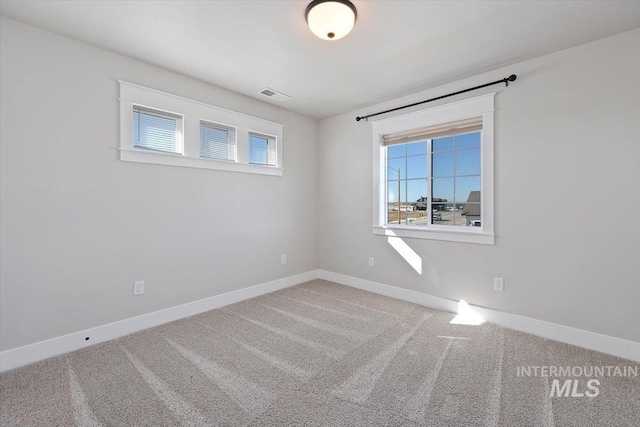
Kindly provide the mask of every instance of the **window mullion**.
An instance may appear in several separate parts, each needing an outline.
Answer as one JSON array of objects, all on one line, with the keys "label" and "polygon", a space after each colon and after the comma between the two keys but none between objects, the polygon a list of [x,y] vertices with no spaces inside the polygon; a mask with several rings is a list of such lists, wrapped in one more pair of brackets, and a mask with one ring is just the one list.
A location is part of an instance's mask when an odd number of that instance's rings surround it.
[{"label": "window mullion", "polygon": [[[408,187],[409,183],[408,182],[408,156],[405,156],[405,225],[408,225],[408,213],[407,209],[408,199]],[[407,154],[407,152],[404,153]]]},{"label": "window mullion", "polygon": [[[200,146],[201,136],[200,121],[196,118],[188,116],[183,119],[182,127],[183,137],[182,141],[181,154],[192,157],[200,157]],[[184,138],[184,136],[188,136],[188,138]]]},{"label": "window mullion", "polygon": [[174,129],[176,144],[176,151],[181,154],[184,154],[185,146],[184,136],[185,132],[185,121],[184,117],[180,119],[175,119],[175,131]]},{"label": "window mullion", "polygon": [[382,224],[388,224],[388,208],[389,204],[388,197],[389,188],[388,187],[389,181],[389,177],[388,172],[389,164],[388,149],[384,147],[379,148],[382,156],[384,156],[384,167],[382,172],[384,187],[385,189],[383,197],[384,202],[382,211],[383,215],[383,220]]},{"label": "window mullion", "polygon": [[432,139],[428,139],[427,142],[427,199],[428,221],[427,225],[432,225],[433,220],[432,195],[432,155],[433,157],[432,148]]},{"label": "window mullion", "polygon": [[249,152],[250,148],[249,137],[249,131],[242,128],[237,129],[236,139],[237,143],[236,150],[236,156],[237,162],[249,164]]}]

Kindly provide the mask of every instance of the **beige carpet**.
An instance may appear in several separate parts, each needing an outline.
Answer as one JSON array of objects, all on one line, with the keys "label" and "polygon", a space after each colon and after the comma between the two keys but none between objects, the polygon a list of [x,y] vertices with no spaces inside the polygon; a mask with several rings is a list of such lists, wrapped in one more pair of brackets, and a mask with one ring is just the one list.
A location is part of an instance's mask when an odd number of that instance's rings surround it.
[{"label": "beige carpet", "polygon": [[[522,377],[517,375],[518,366],[636,366],[633,362],[487,324],[476,326],[451,324],[454,315],[324,281],[318,280],[188,318],[9,372],[0,377],[0,425],[5,426],[203,426],[212,425],[249,426],[640,426],[640,380],[636,377],[601,377],[598,397],[550,397],[553,378],[538,376]],[[582,392],[588,378],[579,378]]]}]

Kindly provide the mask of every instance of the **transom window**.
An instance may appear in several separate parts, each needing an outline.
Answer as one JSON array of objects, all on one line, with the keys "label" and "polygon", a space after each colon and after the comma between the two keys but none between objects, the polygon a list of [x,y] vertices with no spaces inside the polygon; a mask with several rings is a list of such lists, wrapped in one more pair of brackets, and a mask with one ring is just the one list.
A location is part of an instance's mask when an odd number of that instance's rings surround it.
[{"label": "transom window", "polygon": [[120,157],[121,161],[258,174],[276,176],[283,176],[284,125],[219,107],[126,82],[120,80]]}]

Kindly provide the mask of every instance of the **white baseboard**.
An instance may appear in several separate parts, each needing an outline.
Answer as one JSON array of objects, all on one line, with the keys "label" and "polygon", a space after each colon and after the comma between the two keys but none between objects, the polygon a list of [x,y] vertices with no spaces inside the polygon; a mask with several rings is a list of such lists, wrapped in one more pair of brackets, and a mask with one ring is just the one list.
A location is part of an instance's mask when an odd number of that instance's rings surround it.
[{"label": "white baseboard", "polygon": [[[578,346],[627,359],[640,362],[640,343],[539,320],[499,311],[475,306],[471,306],[472,310],[479,315],[486,321],[508,328],[529,333],[546,338]],[[457,313],[458,302],[451,300],[393,286],[363,279],[323,270],[319,270],[319,277],[326,280],[364,290],[441,310]]]},{"label": "white baseboard", "polygon": [[[304,273],[279,279],[234,291],[130,318],[28,345],[0,352],[0,372],[6,371],[62,354],[127,335],[142,330],[187,317],[244,300],[299,284],[319,277],[319,270],[314,270]],[[89,342],[84,339],[90,337]]]},{"label": "white baseboard", "polygon": [[[127,335],[142,330],[265,294],[319,278],[398,299],[449,312],[457,312],[458,302],[435,296],[363,279],[322,270],[314,270],[307,272],[169,308],[28,345],[0,352],[0,372],[6,371],[79,349]],[[473,310],[487,321],[502,326],[635,361],[640,362],[640,343],[512,314],[480,307],[472,306]],[[89,342],[84,339],[90,337]]]}]

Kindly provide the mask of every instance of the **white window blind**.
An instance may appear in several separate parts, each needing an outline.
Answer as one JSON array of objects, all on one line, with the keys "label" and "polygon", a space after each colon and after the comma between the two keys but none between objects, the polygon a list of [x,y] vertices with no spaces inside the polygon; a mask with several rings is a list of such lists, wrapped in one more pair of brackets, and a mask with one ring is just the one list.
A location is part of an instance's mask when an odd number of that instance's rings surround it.
[{"label": "white window blind", "polygon": [[276,164],[276,137],[251,132],[249,134],[249,162],[253,164],[259,164],[275,166]]},{"label": "white window blind", "polygon": [[383,146],[387,146],[438,138],[482,130],[482,117],[478,117],[427,127],[383,136]]},{"label": "white window blind", "polygon": [[134,105],[133,108],[133,144],[134,148],[166,152],[176,153],[181,151],[182,127],[182,116],[166,112],[146,108]]},{"label": "white window blind", "polygon": [[209,122],[200,121],[200,156],[208,158],[224,160],[236,161],[236,132],[235,128]]}]

